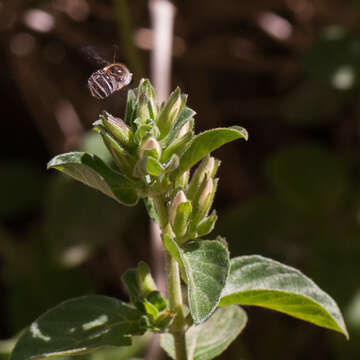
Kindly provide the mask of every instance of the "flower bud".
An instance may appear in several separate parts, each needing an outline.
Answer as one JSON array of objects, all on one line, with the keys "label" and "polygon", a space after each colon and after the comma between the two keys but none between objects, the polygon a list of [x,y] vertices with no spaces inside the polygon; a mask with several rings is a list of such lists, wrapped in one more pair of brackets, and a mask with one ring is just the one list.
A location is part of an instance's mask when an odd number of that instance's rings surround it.
[{"label": "flower bud", "polygon": [[154,158],[159,159],[162,151],[159,142],[153,137],[149,137],[142,145],[139,151],[139,155],[141,159],[143,157],[147,154],[153,156]]},{"label": "flower bud", "polygon": [[123,146],[127,148],[131,145],[132,139],[132,133],[124,121],[119,118],[115,117],[108,113],[104,111],[100,116],[100,120],[101,120],[103,125],[108,132]]},{"label": "flower bud", "polygon": [[205,218],[198,224],[196,229],[197,237],[201,237],[206,235],[208,234],[214,229],[217,218],[216,211],[214,210],[211,215]]},{"label": "flower bud", "polygon": [[201,214],[201,218],[202,218],[207,215],[212,205],[216,191],[218,182],[218,179],[208,179],[205,183],[205,185],[200,195],[199,200],[199,209]]},{"label": "flower bud", "polygon": [[175,205],[170,210],[170,214],[169,218],[173,231],[178,238],[184,237],[187,232],[189,223],[192,211],[192,206],[191,202],[187,200],[183,192],[181,191],[177,194],[181,195],[177,198],[175,197],[173,204]]},{"label": "flower bud", "polygon": [[192,234],[196,234],[197,228],[200,222],[204,220],[208,213],[212,205],[217,186],[218,179],[214,179],[206,177],[200,187],[200,189],[197,193],[192,202],[194,208],[191,219],[189,232]]},{"label": "flower bud", "polygon": [[144,121],[150,118],[150,119],[154,120],[157,115],[157,106],[155,100],[155,92],[148,79],[142,79],[140,82],[137,99],[138,112],[137,113],[139,118],[140,118]]},{"label": "flower bud", "polygon": [[200,209],[202,209],[207,206],[208,202],[209,202],[209,198],[211,195],[213,191],[214,186],[214,182],[212,178],[208,178],[210,179],[207,179],[201,193],[200,194],[198,205]]},{"label": "flower bud", "polygon": [[175,221],[176,213],[177,215],[177,209],[179,205],[180,204],[188,201],[183,191],[179,191],[174,198],[171,204],[169,211],[169,221],[171,225],[173,225]]},{"label": "flower bud", "polygon": [[176,119],[186,102],[186,95],[181,95],[180,89],[176,87],[176,89],[170,96],[167,102],[165,103],[160,111],[157,121],[157,124],[160,130],[161,136],[160,134],[160,139],[164,137],[168,133]]},{"label": "flower bud", "polygon": [[135,161],[129,153],[119,145],[119,143],[110,135],[100,128],[99,131],[103,139],[104,143],[111,154],[116,163],[123,174],[127,175],[131,174]]},{"label": "flower bud", "polygon": [[179,187],[184,189],[187,185],[189,180],[190,174],[190,170],[188,170],[183,173],[183,174],[176,178],[175,185],[175,187]]},{"label": "flower bud", "polygon": [[157,287],[151,274],[150,270],[149,265],[142,261],[140,261],[137,266],[136,275],[137,273],[137,282],[143,296],[145,297],[149,295],[152,292],[157,290]]},{"label": "flower bud", "polygon": [[151,115],[149,111],[148,104],[148,99],[146,95],[145,94],[141,94],[137,105],[137,117],[142,120],[141,121],[145,122],[146,120],[151,118]]},{"label": "flower bud", "polygon": [[131,127],[133,126],[133,121],[135,120],[136,116],[135,106],[136,102],[136,96],[135,91],[130,89],[127,94],[127,99],[125,113],[125,118],[124,116],[125,122],[126,124]]},{"label": "flower bud", "polygon": [[192,177],[187,191],[187,195],[189,199],[194,199],[199,190],[201,185],[206,177],[210,178],[214,177],[218,168],[221,162],[213,157],[206,156],[201,162]]}]

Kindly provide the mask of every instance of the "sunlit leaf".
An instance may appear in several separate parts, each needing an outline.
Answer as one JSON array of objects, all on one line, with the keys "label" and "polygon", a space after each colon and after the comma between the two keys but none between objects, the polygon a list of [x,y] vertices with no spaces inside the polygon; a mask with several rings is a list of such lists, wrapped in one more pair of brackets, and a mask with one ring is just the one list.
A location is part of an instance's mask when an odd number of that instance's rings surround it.
[{"label": "sunlit leaf", "polygon": [[98,190],[122,204],[130,206],[134,205],[138,202],[138,197],[134,189],[134,184],[132,184],[120,174],[114,171],[110,168],[98,157],[92,154],[81,152],[72,152],[55,156],[48,164],[48,168],[54,168],[93,188]]},{"label": "sunlit leaf", "polygon": [[193,166],[204,157],[210,153],[223,145],[227,143],[241,138],[247,140],[248,138],[248,133],[244,128],[237,126],[227,128],[218,128],[205,131],[195,136],[190,146],[186,150],[180,159],[180,164],[177,170],[175,171],[174,176],[180,175],[181,174]]},{"label": "sunlit leaf", "polygon": [[297,270],[273,260],[255,255],[253,256],[243,256],[232,259],[230,274],[223,292],[220,305],[228,305],[232,304],[247,305],[254,305],[263,307],[278,311],[292,316],[341,333],[348,337],[348,334],[340,311],[334,300],[317,286],[313,281]]},{"label": "sunlit leaf", "polygon": [[224,245],[218,240],[203,240],[186,243],[180,252],[180,256],[183,264],[188,284],[188,294],[190,310],[192,316],[195,323],[198,324],[207,319],[216,308],[219,302],[222,290],[223,290],[229,271],[230,264],[228,251]]}]

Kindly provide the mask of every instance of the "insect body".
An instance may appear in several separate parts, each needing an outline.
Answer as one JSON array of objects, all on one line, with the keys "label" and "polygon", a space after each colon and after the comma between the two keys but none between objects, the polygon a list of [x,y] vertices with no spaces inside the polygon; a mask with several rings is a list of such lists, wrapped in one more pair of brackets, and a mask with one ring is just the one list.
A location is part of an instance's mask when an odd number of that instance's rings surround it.
[{"label": "insect body", "polygon": [[88,85],[91,95],[99,99],[103,99],[115,92],[126,86],[130,83],[132,79],[132,75],[126,66],[120,63],[113,63],[109,64],[102,69],[98,70],[91,75],[88,80]]}]

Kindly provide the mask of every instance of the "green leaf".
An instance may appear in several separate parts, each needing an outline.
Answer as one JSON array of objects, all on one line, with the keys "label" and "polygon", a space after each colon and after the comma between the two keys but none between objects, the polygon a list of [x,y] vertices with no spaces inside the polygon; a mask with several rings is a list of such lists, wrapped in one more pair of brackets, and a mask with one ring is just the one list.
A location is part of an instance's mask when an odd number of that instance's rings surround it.
[{"label": "green leaf", "polygon": [[163,243],[166,249],[172,257],[174,257],[177,262],[178,262],[180,269],[181,275],[183,279],[186,284],[188,283],[185,273],[184,265],[181,256],[181,250],[179,246],[172,236],[167,232],[165,231],[163,235]]},{"label": "green leaf", "polygon": [[[145,335],[133,338],[133,343],[131,346],[121,347],[106,347],[102,348],[94,353],[89,354],[86,356],[82,356],[77,360],[142,360],[147,348],[150,342],[153,337],[152,333],[148,332]],[[67,360],[64,357],[63,360]]]},{"label": "green leaf", "polygon": [[164,150],[161,156],[161,161],[164,162],[168,161],[173,154],[181,155],[184,151],[190,142],[191,142],[194,135],[193,131],[189,131],[184,135],[182,137],[178,138],[174,141],[165,149]]},{"label": "green leaf", "polygon": [[133,128],[134,127],[133,122],[135,118],[136,114],[135,113],[135,105],[137,94],[136,92],[137,90],[138,89],[134,90],[130,89],[127,94],[127,100],[125,114],[125,121],[127,125]]},{"label": "green leaf", "polygon": [[319,288],[313,281],[297,270],[273,260],[255,255],[238,257],[231,260],[231,267],[230,274],[223,292],[220,306],[233,304],[246,305],[253,305],[260,306],[281,312],[289,315],[315,324],[319,326],[331,329],[339,332],[343,334],[348,338],[348,333],[341,313],[337,305],[333,299]]},{"label": "green leaf", "polygon": [[[236,338],[244,328],[247,322],[247,317],[244,310],[237,306],[232,305],[228,307],[219,308],[210,319],[200,325],[190,327],[186,334],[186,341],[188,357],[194,360],[209,360],[220,355]],[[175,359],[175,353],[173,336],[170,334],[163,334],[161,337],[161,346],[171,358]]]},{"label": "green leaf", "polygon": [[47,168],[54,168],[93,188],[98,190],[120,203],[128,206],[132,206],[136,204],[138,200],[138,197],[134,188],[134,184],[132,184],[120,174],[108,167],[98,156],[83,152],[71,152],[56,156],[48,163]]},{"label": "green leaf", "polygon": [[143,311],[143,307],[142,304],[143,298],[140,287],[139,286],[137,278],[137,273],[136,269],[129,269],[121,277],[123,282],[126,286],[128,290],[128,294],[130,298],[131,303],[135,306],[141,311]]},{"label": "green leaf", "polygon": [[140,261],[137,266],[136,272],[137,276],[137,281],[139,286],[141,290],[141,292],[144,297],[148,296],[151,292],[156,291],[157,291],[157,287],[153,278],[151,274],[151,271],[149,265],[143,261]]},{"label": "green leaf", "polygon": [[196,229],[197,237],[201,237],[206,235],[208,234],[214,229],[217,218],[216,211],[214,210],[210,216],[203,219],[198,225]]},{"label": "green leaf", "polygon": [[189,221],[192,211],[192,206],[191,201],[186,201],[181,203],[177,206],[175,220],[174,218],[173,229],[174,233],[179,237],[183,236],[185,235],[188,228]]},{"label": "green leaf", "polygon": [[157,318],[159,314],[159,310],[157,309],[155,305],[150,302],[146,300],[145,299],[143,303],[146,314],[151,315],[149,316],[153,319],[155,319]]},{"label": "green leaf", "polygon": [[58,356],[77,355],[93,351],[102,346],[127,346],[131,344],[131,335],[142,335],[146,330],[143,324],[143,317],[141,313],[127,304],[113,298],[94,295],[77,298],[67,301],[51,309],[38,318],[21,336],[12,353],[11,360],[25,360],[29,358],[33,359]]},{"label": "green leaf", "polygon": [[167,308],[167,304],[164,298],[162,297],[160,292],[156,290],[156,291],[151,292],[146,298],[146,300],[155,306],[158,310],[159,311],[163,311]]},{"label": "green leaf", "polygon": [[184,99],[178,86],[170,95],[168,99],[160,111],[157,120],[157,124],[160,130],[161,136],[160,134],[160,139],[164,137],[168,133],[177,117],[180,112],[185,104],[186,100],[186,96]]},{"label": "green leaf", "polygon": [[188,294],[190,311],[195,324],[198,324],[205,320],[211,315],[218,305],[222,291],[224,287],[229,273],[230,263],[228,251],[224,245],[219,240],[203,240],[199,241],[187,242],[180,253],[188,282]]},{"label": "green leaf", "polygon": [[163,174],[164,173],[164,169],[161,164],[156,158],[152,156],[148,156],[147,158],[146,156],[146,169],[147,173],[153,176],[159,176]]},{"label": "green leaf", "polygon": [[221,128],[211,129],[203,132],[194,137],[194,139],[190,146],[188,147],[180,159],[180,164],[178,169],[174,173],[175,177],[181,174],[195,165],[199,161],[204,157],[223,145],[229,142],[242,138],[246,140],[248,139],[248,133],[244,128],[237,126],[226,128]]}]

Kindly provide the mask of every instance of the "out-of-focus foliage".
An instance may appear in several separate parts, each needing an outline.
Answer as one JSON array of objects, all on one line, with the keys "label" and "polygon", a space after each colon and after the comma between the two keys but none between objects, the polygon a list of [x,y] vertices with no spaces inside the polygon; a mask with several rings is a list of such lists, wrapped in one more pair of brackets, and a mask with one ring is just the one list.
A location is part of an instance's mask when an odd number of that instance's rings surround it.
[{"label": "out-of-focus foliage", "polygon": [[[191,106],[197,113],[196,131],[241,123],[250,132],[250,139],[245,147],[232,144],[215,154],[224,162],[219,174],[222,179],[215,205],[220,217],[214,233],[224,235],[231,244],[232,256],[258,253],[282,261],[303,271],[338,301],[345,314],[351,340],[345,343],[342,337],[293,319],[257,309],[246,309],[251,319],[243,336],[231,346],[223,359],[352,359],[358,357],[360,340],[359,320],[360,236],[359,86],[360,56],[359,1],[313,0],[260,0],[255,2],[188,0],[177,3],[173,65],[173,87],[178,85],[191,96]],[[1,81],[0,89],[2,130],[0,171],[0,339],[6,339],[14,335],[46,309],[67,298],[94,292],[126,298],[119,280],[122,273],[141,259],[149,258],[147,221],[141,208],[123,208],[104,196],[62,177],[45,173],[45,165],[54,154],[80,148],[84,134],[103,109],[122,117],[126,90],[100,102],[90,97],[86,85],[88,76],[95,70],[83,56],[80,49],[91,44],[112,61],[114,44],[121,45],[117,57],[132,69],[132,59],[122,46],[124,35],[121,19],[116,18],[112,2],[98,0],[0,1]],[[146,0],[128,0],[136,47],[145,72],[134,76],[148,76],[150,40],[148,5]],[[102,157],[104,153],[89,138],[84,147]],[[110,353],[100,355],[107,360],[119,354]],[[134,352],[122,358],[141,357]]]}]

